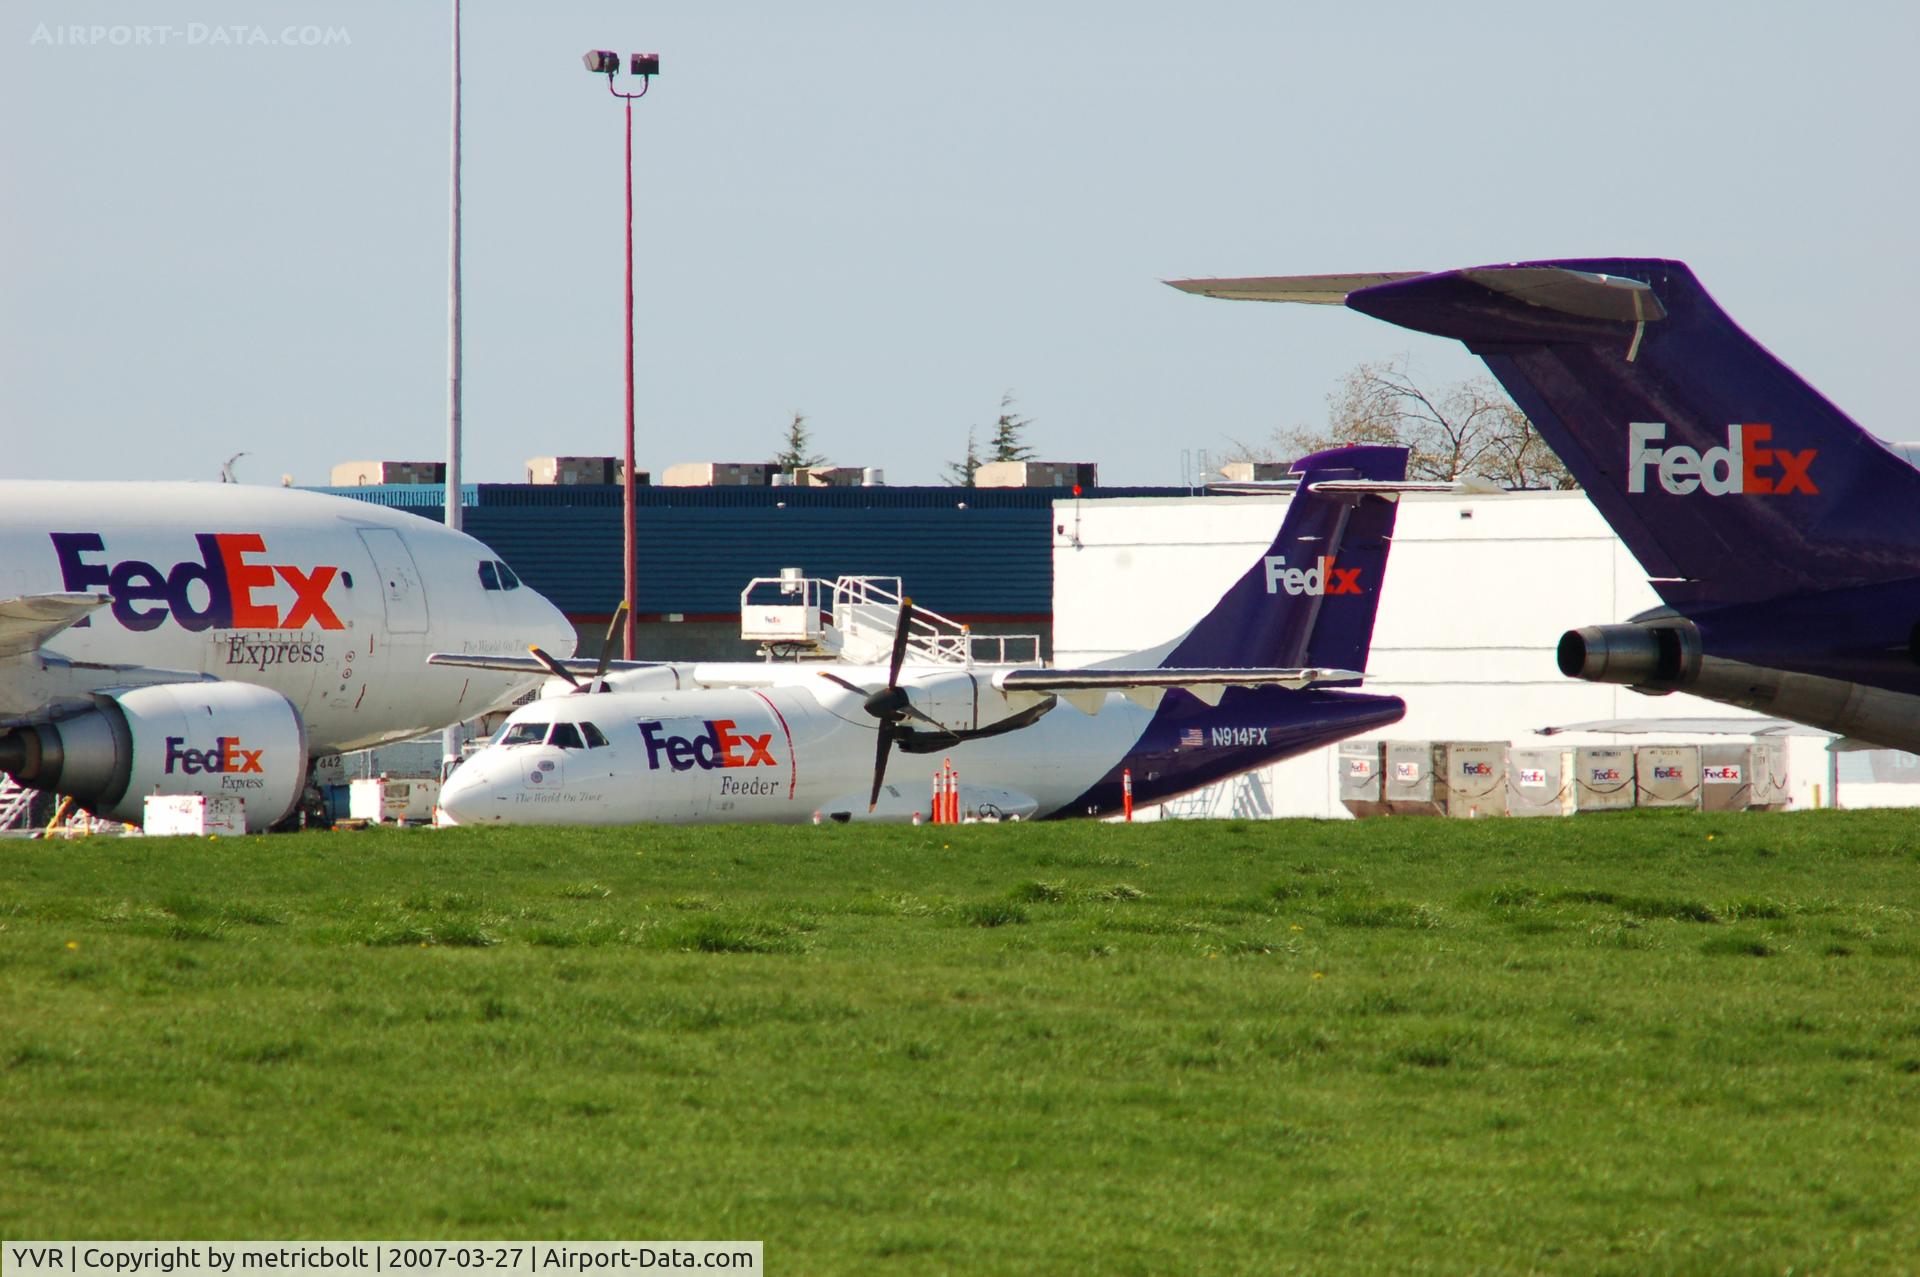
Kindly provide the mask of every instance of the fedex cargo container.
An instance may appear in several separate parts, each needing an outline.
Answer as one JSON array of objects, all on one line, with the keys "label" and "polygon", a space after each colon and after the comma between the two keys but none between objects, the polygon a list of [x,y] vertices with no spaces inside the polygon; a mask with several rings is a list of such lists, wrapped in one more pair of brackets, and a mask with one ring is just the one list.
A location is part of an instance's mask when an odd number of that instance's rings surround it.
[{"label": "fedex cargo container", "polygon": [[1387,810],[1384,788],[1384,745],[1382,741],[1350,740],[1340,743],[1337,755],[1339,793],[1342,804],[1353,816],[1362,818],[1384,815]]},{"label": "fedex cargo container", "polygon": [[1506,757],[1509,745],[1507,741],[1458,741],[1446,743],[1436,748],[1435,770],[1442,781],[1441,800],[1444,814],[1458,819],[1507,815]]},{"label": "fedex cargo container", "polygon": [[1576,811],[1591,811],[1631,809],[1635,804],[1635,766],[1633,750],[1619,747],[1579,747],[1574,752],[1574,803]]},{"label": "fedex cargo container", "polygon": [[1507,813],[1517,817],[1569,815],[1574,810],[1573,761],[1571,751],[1555,748],[1515,748],[1508,751],[1506,775]]},{"label": "fedex cargo container", "polygon": [[1635,777],[1638,790],[1637,805],[1649,808],[1699,808],[1701,801],[1701,752],[1697,745],[1651,745],[1639,747],[1635,752]]},{"label": "fedex cargo container", "polygon": [[1430,741],[1388,741],[1384,747],[1384,791],[1386,808],[1393,815],[1441,815],[1441,803],[1435,777],[1436,746]]},{"label": "fedex cargo container", "polygon": [[1753,764],[1754,746],[1745,744],[1712,743],[1700,745],[1701,783],[1701,808],[1707,811],[1741,811],[1752,806],[1754,771]]}]

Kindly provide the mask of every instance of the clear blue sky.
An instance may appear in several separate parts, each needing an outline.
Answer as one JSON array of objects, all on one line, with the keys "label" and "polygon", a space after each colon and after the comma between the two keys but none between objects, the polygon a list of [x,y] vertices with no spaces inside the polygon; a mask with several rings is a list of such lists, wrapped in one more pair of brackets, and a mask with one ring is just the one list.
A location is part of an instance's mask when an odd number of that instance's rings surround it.
[{"label": "clear blue sky", "polygon": [[[641,464],[766,458],[799,408],[834,461],[883,466],[894,483],[934,481],[1011,389],[1043,456],[1100,461],[1105,483],[1178,482],[1182,453],[1324,419],[1326,393],[1355,362],[1405,352],[1437,384],[1479,372],[1464,351],[1344,312],[1194,299],[1156,282],[1178,276],[1440,268],[1548,255],[1641,254],[1683,257],[1746,328],[1877,434],[1912,439],[1908,329],[1920,274],[1909,240],[1916,201],[1911,57],[1920,44],[1920,5],[1712,4],[1140,3],[469,3],[466,23],[466,477],[513,482],[533,454],[619,452],[621,427],[622,113],[578,59],[590,47],[661,52],[665,72],[638,111]],[[448,3],[24,0],[0,19],[0,100],[8,109],[0,203],[0,382],[9,477],[212,477],[231,453],[244,481],[320,483],[339,459],[439,457],[445,442]],[[347,38],[303,46],[301,26]]]}]

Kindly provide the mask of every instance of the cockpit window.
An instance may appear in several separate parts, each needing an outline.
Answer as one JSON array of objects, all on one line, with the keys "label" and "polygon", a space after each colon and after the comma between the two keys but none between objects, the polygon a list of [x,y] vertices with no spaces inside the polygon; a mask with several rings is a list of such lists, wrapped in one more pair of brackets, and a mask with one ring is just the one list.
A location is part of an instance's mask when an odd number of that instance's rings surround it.
[{"label": "cockpit window", "polygon": [[498,591],[501,587],[494,561],[481,561],[478,566],[478,574],[483,590],[490,591]]},{"label": "cockpit window", "polygon": [[521,583],[518,577],[507,564],[502,561],[497,563],[498,575],[501,590],[512,590],[520,588]]},{"label": "cockpit window", "polygon": [[550,724],[545,722],[523,721],[511,724],[505,729],[496,743],[502,746],[535,745],[543,743],[546,738]]},{"label": "cockpit window", "polygon": [[596,748],[608,746],[608,741],[601,731],[592,723],[583,721],[579,725],[589,748]]},{"label": "cockpit window", "polygon": [[585,749],[580,732],[572,722],[560,722],[555,724],[548,743],[553,746],[564,749]]}]

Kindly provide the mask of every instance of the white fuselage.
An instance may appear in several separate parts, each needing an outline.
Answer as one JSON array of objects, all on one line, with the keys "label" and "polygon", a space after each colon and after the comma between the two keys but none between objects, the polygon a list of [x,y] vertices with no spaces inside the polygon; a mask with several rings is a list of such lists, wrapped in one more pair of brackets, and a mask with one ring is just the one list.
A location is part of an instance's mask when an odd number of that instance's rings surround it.
[{"label": "white fuselage", "polygon": [[[815,818],[903,820],[930,815],[933,779],[950,762],[957,776],[962,809],[970,815],[1031,818],[1097,815],[1120,810],[1125,782],[1141,802],[1155,802],[1401,715],[1397,699],[1338,693],[1234,688],[1216,708],[1178,691],[1152,710],[1118,694],[1103,696],[1092,714],[1062,699],[1036,722],[1014,732],[913,752],[893,747],[878,802],[869,813],[878,732],[863,696],[826,679],[819,665],[689,666],[660,673],[668,688],[677,680],[734,685],[551,696],[515,711],[494,741],[457,768],[440,795],[443,818],[455,824],[568,824],[798,822]],[[985,726],[1004,713],[987,668],[956,679],[951,667],[908,667],[899,678],[916,709],[949,728],[965,731]],[[884,686],[885,668],[836,665],[824,668],[861,688]]]},{"label": "white fuselage", "polygon": [[[98,689],[183,680],[232,680],[269,688],[287,698],[305,722],[310,749],[316,754],[400,739],[478,715],[509,700],[532,682],[525,675],[427,666],[428,652],[522,653],[530,642],[570,654],[574,631],[563,615],[530,587],[502,588],[497,556],[473,538],[417,516],[347,498],[231,484],[46,482],[0,482],[0,598],[53,594],[106,594],[115,602],[51,638],[36,652],[0,663],[0,717],[41,716]],[[493,564],[490,589],[480,565]]]},{"label": "white fuselage", "polygon": [[[587,824],[802,821],[845,813],[867,820],[876,742],[876,727],[858,697],[831,686],[804,684],[551,698],[517,712],[493,745],[461,765],[442,792],[441,807],[457,823]],[[930,755],[892,751],[876,816],[895,820],[930,814],[933,775],[951,760],[973,810],[1025,817],[1052,813],[1088,788],[1126,753],[1151,714],[1123,701],[1093,717],[1062,704],[1023,736],[954,744]],[[507,744],[517,722],[536,723],[571,723],[581,730],[578,747],[547,732],[540,743]],[[885,670],[867,670],[871,681],[884,681]],[[605,745],[583,730],[590,723]]]}]

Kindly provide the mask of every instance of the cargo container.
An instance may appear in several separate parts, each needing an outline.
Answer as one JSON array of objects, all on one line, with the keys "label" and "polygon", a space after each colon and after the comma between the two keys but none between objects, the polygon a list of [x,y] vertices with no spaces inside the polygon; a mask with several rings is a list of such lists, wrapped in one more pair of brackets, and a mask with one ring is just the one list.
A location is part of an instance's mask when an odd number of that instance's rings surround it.
[{"label": "cargo container", "polygon": [[1576,812],[1631,809],[1635,804],[1635,766],[1633,750],[1619,747],[1580,747],[1574,751],[1574,804]]},{"label": "cargo container", "polygon": [[1506,773],[1507,812],[1515,817],[1560,816],[1571,814],[1574,808],[1573,762],[1572,751],[1556,748],[1515,748],[1508,751]]},{"label": "cargo container", "polygon": [[1337,756],[1339,792],[1342,804],[1353,816],[1363,818],[1384,815],[1387,811],[1384,788],[1385,748],[1383,742],[1376,740],[1351,740],[1340,743]]},{"label": "cargo container", "polygon": [[1638,791],[1637,805],[1646,808],[1679,808],[1698,809],[1701,804],[1701,750],[1697,745],[1646,745],[1635,750],[1635,778]]}]

